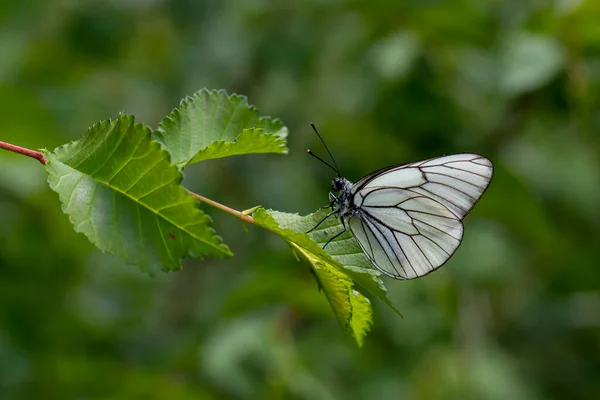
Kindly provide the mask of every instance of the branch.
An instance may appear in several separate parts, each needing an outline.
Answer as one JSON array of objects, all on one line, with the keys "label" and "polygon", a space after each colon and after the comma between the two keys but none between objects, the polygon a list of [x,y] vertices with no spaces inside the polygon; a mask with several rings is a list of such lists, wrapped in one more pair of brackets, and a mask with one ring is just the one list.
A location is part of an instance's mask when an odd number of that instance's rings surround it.
[{"label": "branch", "polygon": [[40,152],[18,146],[8,143],[0,141],[0,148],[13,152],[21,154],[29,157],[34,158],[44,165],[48,162],[44,155]]}]

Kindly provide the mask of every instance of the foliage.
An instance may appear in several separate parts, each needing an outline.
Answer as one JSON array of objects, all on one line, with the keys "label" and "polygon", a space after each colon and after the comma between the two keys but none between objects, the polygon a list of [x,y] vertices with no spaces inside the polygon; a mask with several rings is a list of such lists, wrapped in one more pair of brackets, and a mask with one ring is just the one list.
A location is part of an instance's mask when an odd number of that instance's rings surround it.
[{"label": "foliage", "polygon": [[[150,128],[134,121],[134,117],[122,114],[114,121],[104,121],[93,125],[81,140],[62,146],[49,153],[47,164],[50,187],[59,194],[64,212],[68,214],[75,230],[83,233],[101,250],[116,255],[127,262],[153,274],[160,270],[168,271],[181,269],[180,258],[191,257],[201,259],[205,256],[232,256],[231,252],[210,226],[210,218],[196,207],[198,202],[180,184],[183,177],[178,168],[199,161],[250,153],[286,153],[285,138],[287,130],[281,123],[268,117],[259,117],[256,109],[249,106],[243,96],[227,94],[223,91],[209,91],[204,89],[182,102],[160,125],[155,142]],[[321,216],[301,218],[273,212],[271,218],[261,209],[254,208],[255,223],[277,233],[309,262],[340,323],[361,347],[372,322],[372,313],[369,300],[354,288],[353,278],[397,311],[385,296],[385,288],[364,256],[356,243],[349,245],[351,251],[338,252],[335,261],[310,238],[281,227],[306,229],[307,224],[316,223]],[[251,124],[276,128],[276,133],[267,133]],[[350,236],[345,241],[355,242]]]},{"label": "foliage", "polygon": [[[255,219],[258,223],[282,237],[298,255],[309,263],[316,278],[320,289],[324,292],[340,323],[355,339],[358,345],[362,347],[366,335],[372,323],[372,313],[369,300],[354,288],[354,283],[348,274],[353,270],[345,270],[343,265],[339,261],[335,260],[306,235],[285,227],[294,227],[298,230],[307,225],[306,219],[315,224],[319,221],[318,217],[310,216],[302,218],[296,215],[274,212],[268,212],[263,209],[258,209],[253,214]],[[377,279],[371,275],[370,279]],[[345,240],[352,240],[350,237]]]},{"label": "foliage", "polygon": [[[326,212],[322,210],[310,215],[302,217],[296,214],[290,214],[270,210],[266,212],[260,209],[253,213],[258,222],[279,235],[290,244],[291,248],[296,250],[313,264],[314,260],[327,269],[336,269],[349,277],[357,284],[359,289],[366,291],[381,300],[400,315],[399,310],[386,298],[386,289],[382,280],[378,277],[381,275],[368,260],[351,234],[347,232],[328,244],[327,251],[323,249],[331,237],[343,229],[339,220],[335,218],[330,218],[316,229],[312,229],[325,218]],[[310,231],[307,238],[304,233]],[[316,277],[319,281],[319,273]]]},{"label": "foliage", "polygon": [[196,162],[235,155],[258,153],[287,153],[286,143],[287,129],[280,121],[260,116],[256,108],[249,106],[245,97],[238,95],[228,95],[223,91],[209,91],[205,89],[183,100],[178,108],[161,121],[155,136],[157,140],[164,145],[171,155],[172,162],[181,167]]},{"label": "foliage", "polygon": [[200,258],[206,255],[228,256],[232,254],[209,226],[210,218],[197,208],[194,199],[180,185],[182,174],[169,161],[169,156],[157,143],[152,141],[150,128],[135,122],[133,116],[121,115],[117,120],[100,122],[93,126],[81,140],[60,147],[48,155],[49,182],[52,189],[59,193],[64,211],[69,215],[76,230],[82,232],[100,249],[114,254],[147,271],[176,270],[181,268],[179,259],[189,256]]}]

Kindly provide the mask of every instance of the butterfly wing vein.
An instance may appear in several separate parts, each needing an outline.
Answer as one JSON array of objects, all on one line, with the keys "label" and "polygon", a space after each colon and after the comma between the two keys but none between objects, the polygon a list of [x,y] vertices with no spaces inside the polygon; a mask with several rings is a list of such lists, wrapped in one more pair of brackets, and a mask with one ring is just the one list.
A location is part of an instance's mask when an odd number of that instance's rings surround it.
[{"label": "butterfly wing vein", "polygon": [[449,259],[459,246],[463,233],[462,220],[483,194],[492,178],[493,170],[491,162],[482,156],[471,154],[460,154],[436,158],[378,171],[365,177],[355,184],[352,190],[355,212],[349,219],[349,227],[369,260],[382,272],[397,279],[413,279],[427,274],[437,269]]}]

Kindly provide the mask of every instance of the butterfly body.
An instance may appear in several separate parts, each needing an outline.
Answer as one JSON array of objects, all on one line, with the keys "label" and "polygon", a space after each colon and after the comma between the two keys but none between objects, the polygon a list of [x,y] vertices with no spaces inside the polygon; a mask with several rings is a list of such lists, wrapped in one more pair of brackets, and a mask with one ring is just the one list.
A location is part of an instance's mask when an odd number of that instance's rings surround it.
[{"label": "butterfly body", "polygon": [[329,194],[330,205],[333,213],[339,216],[341,220],[345,222],[345,219],[351,216],[356,210],[353,201],[354,196],[352,192],[353,185],[348,179],[337,177],[332,180],[332,190]]}]

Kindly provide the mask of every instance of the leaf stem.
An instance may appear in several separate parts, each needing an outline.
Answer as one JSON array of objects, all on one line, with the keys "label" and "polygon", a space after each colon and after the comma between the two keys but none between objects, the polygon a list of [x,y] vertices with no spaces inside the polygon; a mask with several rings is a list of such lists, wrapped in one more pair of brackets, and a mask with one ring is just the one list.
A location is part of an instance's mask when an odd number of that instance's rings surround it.
[{"label": "leaf stem", "polygon": [[47,163],[47,159],[45,158],[44,154],[38,151],[33,150],[1,141],[0,142],[0,148],[13,152],[21,154],[29,157],[34,158],[44,165]]},{"label": "leaf stem", "polygon": [[221,210],[229,214],[234,216],[239,219],[246,222],[257,225],[256,221],[251,217],[239,211],[229,207],[210,199],[196,193],[190,191],[189,193],[200,201],[211,206]]}]

